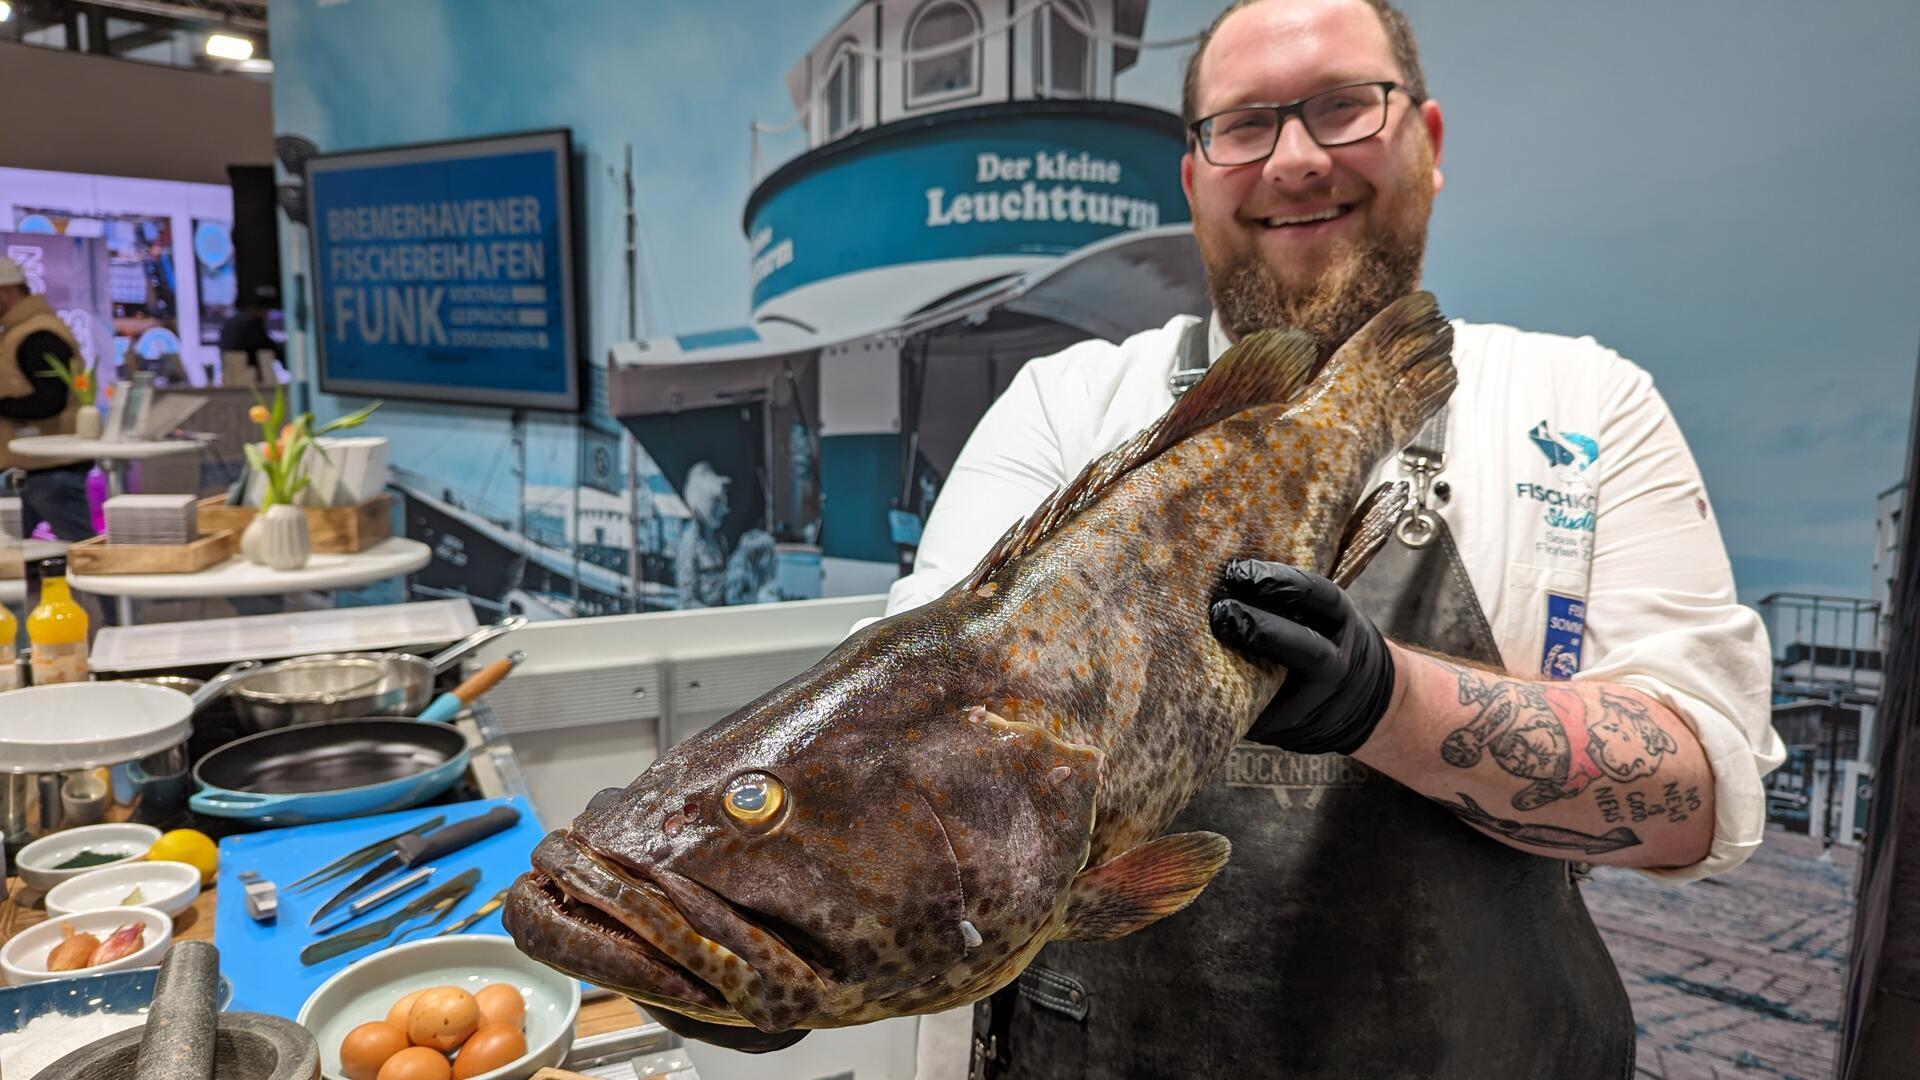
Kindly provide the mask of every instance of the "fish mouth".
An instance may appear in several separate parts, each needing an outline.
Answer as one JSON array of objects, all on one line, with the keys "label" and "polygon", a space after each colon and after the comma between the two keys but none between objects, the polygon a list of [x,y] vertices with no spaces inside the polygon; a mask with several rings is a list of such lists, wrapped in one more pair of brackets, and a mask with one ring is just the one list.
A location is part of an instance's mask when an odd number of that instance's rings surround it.
[{"label": "fish mouth", "polygon": [[697,882],[661,867],[637,867],[595,850],[564,830],[551,833],[534,851],[532,871],[520,877],[510,893],[505,914],[508,929],[522,949],[556,967],[640,1001],[707,1022],[752,1027],[768,1033],[787,1031],[817,1013],[827,994],[827,982],[777,934],[747,918],[734,905]]}]

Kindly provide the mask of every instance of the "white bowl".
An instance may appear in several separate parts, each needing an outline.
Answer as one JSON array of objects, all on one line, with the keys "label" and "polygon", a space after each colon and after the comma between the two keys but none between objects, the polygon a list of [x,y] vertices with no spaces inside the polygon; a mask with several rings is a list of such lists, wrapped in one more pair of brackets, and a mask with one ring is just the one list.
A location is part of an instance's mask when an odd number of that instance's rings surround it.
[{"label": "white bowl", "polygon": [[359,1024],[384,1018],[395,1002],[411,991],[442,985],[458,985],[472,992],[489,983],[508,982],[520,987],[526,1003],[525,1030],[529,1052],[522,1058],[471,1080],[525,1080],[542,1067],[558,1066],[572,1046],[581,996],[579,982],[524,955],[507,936],[458,935],[417,941],[391,948],[348,966],[323,983],[303,1004],[296,1020],[317,1039],[322,1073],[329,1080],[345,1080],[338,1055],[344,1037]]},{"label": "white bowl", "polygon": [[[86,912],[49,919],[20,932],[0,947],[0,972],[11,986],[157,965],[172,941],[172,918],[165,913],[151,908],[136,906]],[[62,925],[70,925],[75,931],[94,934],[103,944],[114,930],[136,921],[147,925],[142,947],[118,960],[77,970],[51,972],[46,969],[47,956],[63,938]]]},{"label": "white bowl", "polygon": [[[85,826],[63,830],[42,838],[21,848],[15,856],[16,867],[22,879],[32,888],[46,892],[64,881],[111,866],[117,866],[142,858],[161,836],[160,830],[151,826],[124,822]],[[56,868],[88,848],[100,853],[120,853],[122,857],[111,862],[68,869]]]},{"label": "white bowl", "polygon": [[[149,907],[175,917],[192,904],[202,888],[199,869],[185,863],[174,861],[151,861],[142,859],[86,871],[53,887],[44,898],[50,916],[68,915],[80,912],[129,906]],[[123,904],[123,900],[137,888],[142,898],[134,904]]]},{"label": "white bowl", "polygon": [[0,772],[20,774],[73,771],[136,760],[183,743],[191,733],[192,704],[188,695],[171,688],[122,681],[64,683],[7,691],[0,698]]}]

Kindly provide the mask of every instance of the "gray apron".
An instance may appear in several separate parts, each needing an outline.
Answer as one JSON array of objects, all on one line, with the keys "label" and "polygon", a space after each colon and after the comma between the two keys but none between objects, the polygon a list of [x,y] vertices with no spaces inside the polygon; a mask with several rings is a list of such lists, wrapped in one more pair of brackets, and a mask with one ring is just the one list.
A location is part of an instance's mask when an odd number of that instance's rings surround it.
[{"label": "gray apron", "polygon": [[[1634,1029],[1628,998],[1573,880],[1572,864],[1524,853],[1485,837],[1440,806],[1343,755],[1306,756],[1243,741],[1166,832],[1212,830],[1232,839],[1232,859],[1190,908],[1116,941],[1050,943],[1016,982],[975,1007],[972,1077],[1048,1080],[1246,1076],[1351,1080],[1446,1078],[1452,1080],[1622,1080],[1634,1074]],[[1359,606],[1394,640],[1499,668],[1494,638],[1444,521],[1427,509],[1427,485],[1442,464],[1444,412],[1401,457],[1415,473],[1414,501],[1398,532],[1349,590]]]}]

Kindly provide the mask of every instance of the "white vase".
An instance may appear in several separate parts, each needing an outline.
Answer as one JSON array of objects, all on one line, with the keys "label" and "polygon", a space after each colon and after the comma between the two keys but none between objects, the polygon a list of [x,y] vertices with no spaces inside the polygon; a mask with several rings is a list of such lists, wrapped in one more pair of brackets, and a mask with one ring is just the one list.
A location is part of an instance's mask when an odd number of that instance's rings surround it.
[{"label": "white vase", "polygon": [[282,503],[257,514],[241,535],[241,554],[250,562],[279,570],[291,570],[303,567],[309,560],[311,553],[310,533],[305,511]]},{"label": "white vase", "polygon": [[75,417],[75,436],[85,439],[98,439],[102,432],[102,419],[98,409],[92,405],[82,405]]}]

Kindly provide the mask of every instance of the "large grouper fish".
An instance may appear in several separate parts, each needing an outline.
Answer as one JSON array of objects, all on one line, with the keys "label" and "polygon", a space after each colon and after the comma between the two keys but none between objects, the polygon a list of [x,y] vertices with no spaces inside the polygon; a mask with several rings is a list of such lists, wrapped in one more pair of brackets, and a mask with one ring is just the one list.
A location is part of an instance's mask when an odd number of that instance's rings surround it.
[{"label": "large grouper fish", "polygon": [[1340,347],[1316,375],[1313,340],[1292,330],[1247,335],[1158,421],[1090,466],[1002,538],[974,572],[935,601],[863,628],[805,673],[668,751],[627,787],[602,793],[573,823],[545,837],[506,901],[504,923],[522,950],[553,967],[632,997],[671,1030],[739,1050],[776,1050],[811,1030],[942,1010],[980,999],[1012,980],[1049,940],[1118,938],[1180,910],[1225,866],[1230,844],[1212,832],[1159,835],[1250,726],[1286,673],[1223,647],[1209,630],[1208,611],[1230,559],[1275,558],[1349,582],[1388,535],[1405,502],[1404,484],[1364,492],[1377,463],[1409,441],[1455,386],[1451,330],[1428,293],[1394,302]]}]

